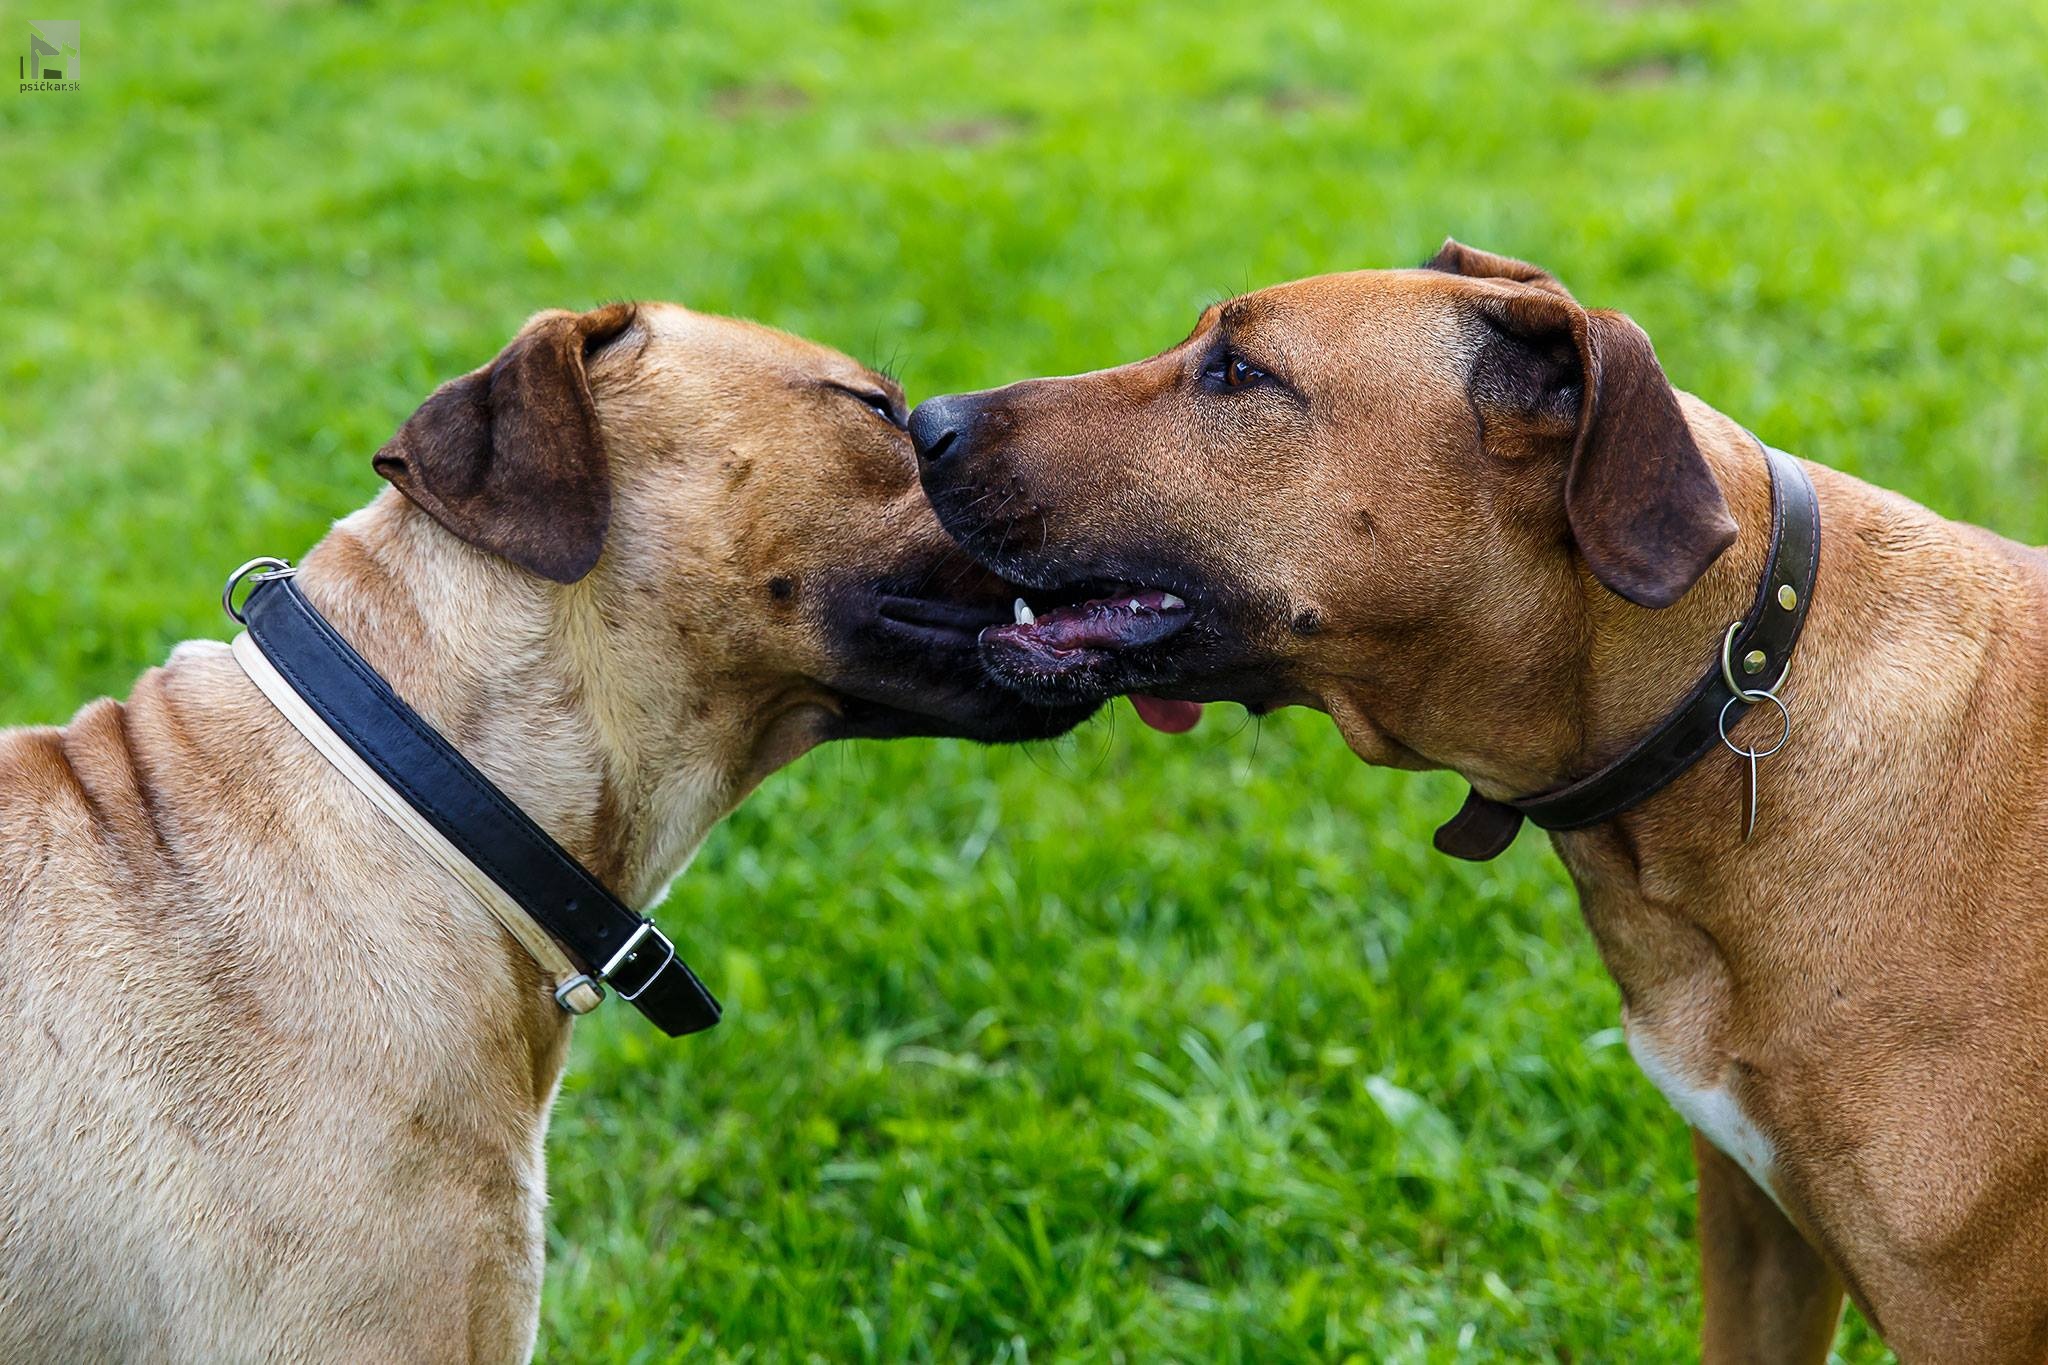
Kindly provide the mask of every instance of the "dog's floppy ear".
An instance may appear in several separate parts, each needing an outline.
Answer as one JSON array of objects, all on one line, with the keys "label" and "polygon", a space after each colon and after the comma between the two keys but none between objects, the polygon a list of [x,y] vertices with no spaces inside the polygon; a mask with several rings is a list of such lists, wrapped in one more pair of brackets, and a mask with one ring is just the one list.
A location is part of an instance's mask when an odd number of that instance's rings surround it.
[{"label": "dog's floppy ear", "polygon": [[1472,394],[1489,442],[1570,438],[1570,461],[1565,482],[1565,508],[1573,538],[1595,576],[1608,588],[1637,605],[1662,609],[1680,598],[1736,536],[1737,527],[1644,331],[1620,312],[1583,310],[1553,277],[1531,265],[1447,242],[1426,268],[1532,286],[1476,296],[1472,303],[1491,329],[1471,375]]},{"label": "dog's floppy ear", "polygon": [[1574,538],[1597,577],[1609,588],[1638,605],[1660,609],[1677,601],[1736,537],[1738,526],[1697,444],[1647,335],[1631,319],[1617,312],[1600,310],[1584,313],[1583,365],[1591,380],[1584,387],[1579,432],[1567,481],[1566,506]]},{"label": "dog's floppy ear", "polygon": [[438,388],[373,459],[377,471],[459,539],[558,583],[574,583],[589,573],[602,553],[612,506],[609,464],[584,366],[587,355],[631,326],[632,306],[617,303],[588,313],[550,312],[536,316],[488,366]]}]

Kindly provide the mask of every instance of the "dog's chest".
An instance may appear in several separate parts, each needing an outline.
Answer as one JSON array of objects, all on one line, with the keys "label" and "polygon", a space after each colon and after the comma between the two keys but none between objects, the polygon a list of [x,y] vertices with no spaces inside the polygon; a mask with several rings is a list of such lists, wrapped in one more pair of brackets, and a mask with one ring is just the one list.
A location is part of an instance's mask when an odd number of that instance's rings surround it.
[{"label": "dog's chest", "polygon": [[1777,1159],[1774,1144],[1746,1114],[1726,1086],[1694,1083],[1675,1062],[1674,1052],[1644,1028],[1631,1026],[1627,1030],[1628,1049],[1640,1068],[1678,1113],[1713,1145],[1739,1164],[1758,1186],[1777,1200],[1771,1177]]}]

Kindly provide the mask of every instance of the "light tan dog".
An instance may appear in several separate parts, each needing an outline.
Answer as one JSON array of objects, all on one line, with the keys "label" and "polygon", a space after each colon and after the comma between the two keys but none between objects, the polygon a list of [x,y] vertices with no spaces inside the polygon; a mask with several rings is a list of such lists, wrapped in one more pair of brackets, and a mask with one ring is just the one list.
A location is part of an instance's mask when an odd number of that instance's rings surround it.
[{"label": "light tan dog", "polygon": [[[1517,798],[1597,769],[1648,730],[1716,659],[1723,633],[1757,595],[1772,518],[1766,457],[1737,423],[1668,385],[1642,332],[1621,315],[1586,311],[1540,269],[1450,244],[1423,270],[1342,274],[1273,287],[1212,308],[1173,350],[1118,369],[929,402],[912,416],[929,492],[949,530],[995,571],[1034,587],[1018,622],[983,636],[992,670],[1041,704],[1135,692],[1148,719],[1176,729],[1205,698],[1321,707],[1367,762],[1461,772],[1488,798]],[[1709,1360],[1823,1361],[1846,1289],[1907,1361],[2040,1362],[2048,1352],[2048,672],[2048,562],[2041,554],[1816,466],[1822,532],[1818,584],[1783,694],[1795,721],[1789,745],[1763,764],[1755,838],[1742,842],[1745,766],[1721,749],[1617,820],[1553,838],[1618,985],[1632,1053],[1695,1128]],[[1735,736],[1765,746],[1777,727],[1768,713],[1738,723]]]},{"label": "light tan dog", "polygon": [[[291,728],[217,642],[183,644],[122,703],[95,702],[63,729],[0,733],[0,1359],[6,1362],[517,1361],[532,1352],[542,1271],[543,1135],[570,1031],[535,964],[495,920]],[[493,364],[436,392],[377,458],[397,487],[339,524],[302,564],[306,594],[408,701],[625,902],[653,905],[712,825],[768,774],[828,737],[922,733],[1011,740],[1064,730],[1086,707],[1033,708],[986,683],[973,637],[1013,595],[956,554],[923,503],[896,385],[837,353],[767,329],[660,304],[538,315]]]}]

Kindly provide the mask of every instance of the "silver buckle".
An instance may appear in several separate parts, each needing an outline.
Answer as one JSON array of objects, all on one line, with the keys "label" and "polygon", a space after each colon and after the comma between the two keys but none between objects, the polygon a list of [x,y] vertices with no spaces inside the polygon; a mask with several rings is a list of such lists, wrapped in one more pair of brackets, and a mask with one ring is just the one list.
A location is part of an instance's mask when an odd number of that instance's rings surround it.
[{"label": "silver buckle", "polygon": [[609,983],[613,972],[634,953],[643,940],[650,935],[660,943],[665,952],[663,960],[649,972],[636,989],[628,993],[614,984],[613,989],[617,991],[620,999],[630,1002],[635,1001],[676,958],[676,950],[672,942],[661,933],[652,920],[643,920],[634,933],[604,966],[598,974],[601,979]]},{"label": "silver buckle", "polygon": [[[662,959],[630,993],[613,985],[620,999],[629,1002],[635,1001],[676,958],[676,948],[651,920],[644,920],[626,942],[596,973],[580,973],[563,981],[554,992],[554,1000],[565,1012],[578,1016],[592,1012],[602,1001],[612,973],[634,954],[644,940],[652,936],[666,952]],[[576,1000],[577,993],[586,986],[591,993],[580,1006]]]}]

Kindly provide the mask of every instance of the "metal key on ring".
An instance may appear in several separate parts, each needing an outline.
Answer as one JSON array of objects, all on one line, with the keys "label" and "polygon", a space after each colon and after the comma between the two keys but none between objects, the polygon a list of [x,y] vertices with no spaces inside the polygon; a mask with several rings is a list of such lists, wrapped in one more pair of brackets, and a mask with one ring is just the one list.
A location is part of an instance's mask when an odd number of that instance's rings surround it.
[{"label": "metal key on ring", "polygon": [[[1724,680],[1733,694],[1722,707],[1718,721],[1721,742],[1739,758],[1747,760],[1748,784],[1743,839],[1746,844],[1753,833],[1759,807],[1758,762],[1781,750],[1789,738],[1791,727],[1789,709],[1776,692],[1784,683],[1789,667],[1783,671],[1770,689],[1744,688],[1736,681],[1732,657],[1732,645],[1741,625],[1739,621],[1732,624],[1724,637],[1722,668]],[[1776,707],[1781,719],[1780,733],[1770,747],[1754,748],[1736,743],[1729,734],[1729,712],[1738,702],[1753,705],[1766,701]]]}]

